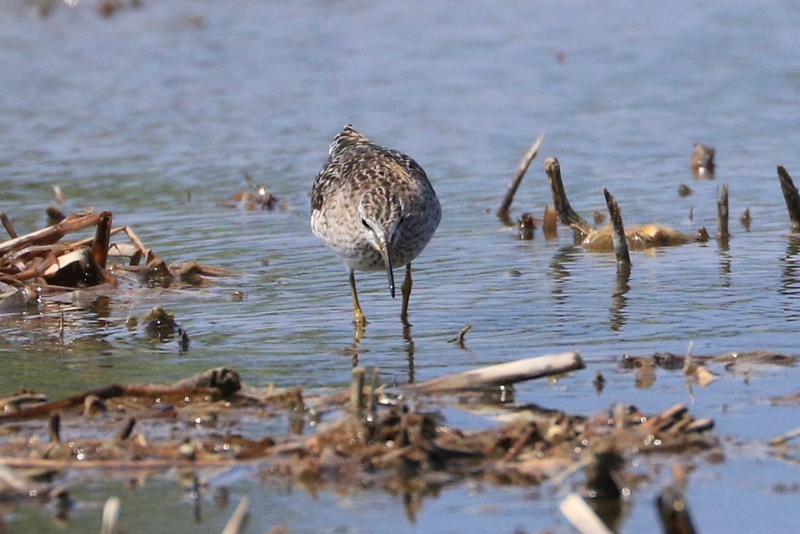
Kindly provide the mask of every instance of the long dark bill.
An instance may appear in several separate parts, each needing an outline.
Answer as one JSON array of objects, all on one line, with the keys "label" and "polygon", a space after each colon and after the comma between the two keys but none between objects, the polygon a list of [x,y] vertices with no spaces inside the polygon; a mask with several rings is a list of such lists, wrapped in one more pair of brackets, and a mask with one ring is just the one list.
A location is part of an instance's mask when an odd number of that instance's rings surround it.
[{"label": "long dark bill", "polygon": [[392,259],[391,260],[392,252],[392,245],[387,243],[383,251],[384,253],[384,260],[386,265],[388,277],[390,291],[392,298],[395,298],[395,286],[394,281]]}]

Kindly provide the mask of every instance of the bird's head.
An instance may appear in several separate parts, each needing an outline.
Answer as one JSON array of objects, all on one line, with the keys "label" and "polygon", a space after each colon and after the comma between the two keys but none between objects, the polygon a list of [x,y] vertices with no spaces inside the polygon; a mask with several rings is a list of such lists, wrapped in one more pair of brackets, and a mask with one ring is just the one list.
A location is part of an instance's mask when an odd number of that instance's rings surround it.
[{"label": "bird's head", "polygon": [[363,237],[381,254],[386,266],[389,282],[390,292],[394,299],[395,293],[392,259],[392,251],[399,233],[399,228],[405,215],[403,201],[386,187],[377,187],[364,193],[359,201],[358,212],[361,223],[361,232]]}]

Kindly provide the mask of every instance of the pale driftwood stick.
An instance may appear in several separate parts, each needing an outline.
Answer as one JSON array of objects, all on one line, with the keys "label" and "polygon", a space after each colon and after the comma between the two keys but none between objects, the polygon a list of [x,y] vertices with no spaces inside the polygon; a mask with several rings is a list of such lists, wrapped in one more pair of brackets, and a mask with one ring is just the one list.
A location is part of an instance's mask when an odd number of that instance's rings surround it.
[{"label": "pale driftwood stick", "polygon": [[104,506],[101,525],[100,534],[117,534],[119,531],[119,522],[120,500],[116,497],[110,497],[106,502]]},{"label": "pale driftwood stick", "polygon": [[794,438],[800,436],[800,428],[797,428],[789,432],[785,433],[770,440],[768,443],[771,446],[775,446],[782,445]]},{"label": "pale driftwood stick", "polygon": [[239,534],[243,532],[247,522],[249,506],[249,500],[246,496],[240,500],[239,504],[224,528],[221,534]]},{"label": "pale driftwood stick", "polygon": [[584,368],[585,365],[578,352],[573,351],[555,355],[550,355],[514,361],[441,377],[408,386],[411,390],[421,393],[442,393],[466,390],[472,390],[514,383],[567,372]]},{"label": "pale driftwood stick", "polygon": [[573,210],[567,198],[562,179],[559,161],[555,158],[551,157],[546,159],[545,164],[545,169],[551,188],[555,208],[562,223],[573,228],[574,231],[587,235],[591,229],[591,225]]},{"label": "pale driftwood stick", "polygon": [[800,194],[794,184],[792,179],[784,167],[777,165],[777,170],[783,195],[786,203],[792,226],[793,231],[800,231]]},{"label": "pale driftwood stick", "polygon": [[514,197],[519,186],[531,163],[538,153],[539,148],[544,138],[543,132],[528,149],[520,163],[514,177],[508,187],[504,198],[496,214],[503,223],[510,226],[512,224],[509,212]]},{"label": "pale driftwood stick", "polygon": [[604,189],[604,195],[609,212],[613,228],[612,239],[617,262],[618,271],[626,269],[630,272],[631,263],[627,240],[625,234],[620,208],[617,202],[607,189]]},{"label": "pale driftwood stick", "polygon": [[729,230],[729,209],[728,188],[727,184],[722,184],[721,193],[717,200],[717,223],[718,229],[717,236],[720,241],[724,242],[728,241],[730,237]]},{"label": "pale driftwood stick", "polygon": [[577,493],[571,493],[560,503],[559,508],[562,513],[573,526],[582,534],[613,534],[612,532],[585,501]]}]

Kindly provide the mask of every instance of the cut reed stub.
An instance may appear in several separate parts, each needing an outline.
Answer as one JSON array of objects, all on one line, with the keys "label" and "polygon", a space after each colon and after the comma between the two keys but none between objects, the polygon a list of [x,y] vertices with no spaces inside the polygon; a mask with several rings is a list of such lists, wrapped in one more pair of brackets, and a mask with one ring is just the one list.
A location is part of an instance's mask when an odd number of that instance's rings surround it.
[{"label": "cut reed stub", "polygon": [[785,200],[793,231],[800,231],[800,195],[791,177],[785,168],[779,165],[777,171],[780,182],[783,195]]}]

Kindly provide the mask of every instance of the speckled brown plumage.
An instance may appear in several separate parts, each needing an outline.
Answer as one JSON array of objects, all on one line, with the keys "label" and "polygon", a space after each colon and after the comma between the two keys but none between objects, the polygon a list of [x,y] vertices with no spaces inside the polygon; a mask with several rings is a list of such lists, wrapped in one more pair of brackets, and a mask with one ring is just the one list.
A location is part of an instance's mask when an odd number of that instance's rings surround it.
[{"label": "speckled brown plumage", "polygon": [[[357,300],[353,270],[368,271],[387,270],[391,292],[394,297],[394,285],[392,269],[409,265],[424,249],[436,231],[441,218],[440,204],[424,170],[410,157],[398,151],[388,149],[373,143],[350,126],[346,126],[334,139],[330,146],[329,157],[317,176],[311,194],[311,225],[314,234],[345,263],[350,274],[357,323],[364,320]],[[407,308],[407,297],[404,283],[403,316]],[[410,267],[406,268],[408,293],[410,293]]]}]

